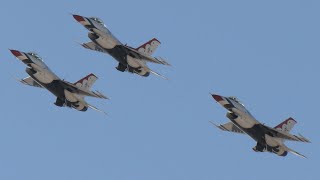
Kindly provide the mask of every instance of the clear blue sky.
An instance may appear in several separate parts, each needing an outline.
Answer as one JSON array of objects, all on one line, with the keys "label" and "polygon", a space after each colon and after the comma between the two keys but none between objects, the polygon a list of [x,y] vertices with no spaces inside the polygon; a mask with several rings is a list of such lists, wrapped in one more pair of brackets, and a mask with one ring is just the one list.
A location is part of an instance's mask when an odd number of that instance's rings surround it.
[{"label": "clear blue sky", "polygon": [[[318,116],[319,108],[319,82],[320,48],[319,1],[287,0],[258,1],[254,0],[204,1],[152,1],[148,0],[126,1],[21,1],[12,0],[1,3],[1,41],[0,45],[1,63],[0,68],[1,76],[0,157],[0,179],[5,180],[102,180],[106,179],[115,180],[182,180],[243,179],[317,179],[319,172],[319,138],[320,120]],[[219,123],[228,122],[225,110],[213,101],[209,93],[237,96],[248,108],[256,118],[267,125],[274,126],[291,115],[299,122],[291,133],[301,133],[312,140],[311,144],[286,142],[288,146],[307,156],[308,160],[290,154],[284,158],[268,153],[254,153],[251,148],[256,144],[249,137],[220,131],[209,124],[209,120]],[[89,42],[86,31],[69,13],[100,17],[119,40],[135,47],[156,36],[162,43],[154,55],[165,57],[174,67],[150,64],[151,68],[168,77],[169,81],[153,76],[146,78],[119,72],[114,68],[117,64],[110,56],[93,52],[83,48],[75,42]],[[106,117],[100,113],[90,110],[84,113],[72,109],[55,107],[55,97],[47,91],[22,85],[15,81],[11,76],[22,78],[27,76],[24,65],[9,52],[7,48],[38,52],[52,70],[61,77],[73,82],[92,72],[99,77],[93,88],[106,94],[111,100],[107,101],[87,97],[88,102],[108,112],[110,116]]]}]

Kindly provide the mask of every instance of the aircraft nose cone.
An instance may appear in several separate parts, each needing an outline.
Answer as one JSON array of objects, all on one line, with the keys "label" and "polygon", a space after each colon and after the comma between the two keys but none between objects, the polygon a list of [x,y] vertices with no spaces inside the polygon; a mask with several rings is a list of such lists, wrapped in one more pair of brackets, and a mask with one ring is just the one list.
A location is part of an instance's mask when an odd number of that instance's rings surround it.
[{"label": "aircraft nose cone", "polygon": [[216,95],[217,94],[212,94],[212,96],[217,102],[222,101],[223,101],[223,100],[222,96]]},{"label": "aircraft nose cone", "polygon": [[21,52],[16,50],[12,50],[10,49],[11,52],[14,56],[19,57],[17,56],[22,56],[22,53]]},{"label": "aircraft nose cone", "polygon": [[85,21],[84,17],[77,15],[73,15],[74,19],[75,19],[79,22]]}]

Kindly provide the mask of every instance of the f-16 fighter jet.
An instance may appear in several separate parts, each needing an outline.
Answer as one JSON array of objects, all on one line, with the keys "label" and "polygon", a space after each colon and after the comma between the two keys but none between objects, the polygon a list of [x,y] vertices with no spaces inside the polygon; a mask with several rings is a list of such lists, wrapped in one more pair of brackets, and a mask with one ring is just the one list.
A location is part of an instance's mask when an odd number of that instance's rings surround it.
[{"label": "f-16 fighter jet", "polygon": [[166,61],[161,58],[152,57],[152,55],[160,44],[160,42],[155,38],[149,41],[137,48],[133,48],[129,46],[122,44],[106,27],[102,20],[96,17],[85,17],[77,15],[73,15],[74,19],[75,19],[87,29],[89,30],[88,36],[92,42],[84,43],[81,44],[83,47],[92,50],[109,54],[115,59],[119,62],[116,69],[122,72],[127,71],[131,73],[135,73],[139,75],[147,77],[151,73],[166,79],[165,77],[153,71],[148,67],[146,63],[149,62],[166,65],[170,65]]},{"label": "f-16 fighter jet", "polygon": [[256,146],[252,148],[256,152],[269,152],[274,153],[280,156],[286,156],[288,152],[290,152],[296,155],[306,158],[305,156],[287,147],[284,143],[285,140],[297,141],[302,142],[311,142],[300,134],[299,136],[295,135],[289,134],[290,131],[297,122],[291,117],[287,119],[283,122],[273,128],[265,125],[256,120],[238,99],[234,97],[225,97],[218,95],[212,94],[213,98],[221,105],[228,110],[226,115],[228,119],[229,118],[231,122],[221,125],[215,125],[220,129],[224,131],[228,131],[238,133],[247,134],[257,142]]},{"label": "f-16 fighter jet", "polygon": [[76,109],[80,111],[87,111],[88,107],[98,111],[102,113],[102,111],[91,105],[87,103],[84,99],[85,96],[89,96],[99,98],[107,99],[107,97],[97,91],[91,91],[90,89],[91,87],[97,79],[97,78],[94,74],[90,74],[75,83],[68,82],[61,79],[49,69],[40,56],[39,57],[36,53],[30,52],[27,53],[15,50],[10,50],[13,55],[15,56],[25,64],[27,65],[26,71],[29,75],[29,77],[19,80],[21,83],[35,87],[44,88],[48,90],[57,97],[56,101],[54,104],[60,107],[64,106]]}]

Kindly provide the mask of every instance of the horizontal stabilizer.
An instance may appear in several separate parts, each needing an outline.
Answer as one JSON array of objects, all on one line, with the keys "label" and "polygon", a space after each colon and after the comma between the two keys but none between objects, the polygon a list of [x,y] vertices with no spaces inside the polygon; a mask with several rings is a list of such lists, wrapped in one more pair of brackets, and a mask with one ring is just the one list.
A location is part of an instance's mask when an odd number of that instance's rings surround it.
[{"label": "horizontal stabilizer", "polygon": [[306,158],[307,160],[307,157],[289,148],[285,146],[286,150],[290,152],[295,155],[299,156],[303,158]]},{"label": "horizontal stabilizer", "polygon": [[91,105],[88,103],[82,98],[79,98],[81,99],[77,99],[82,103],[86,105],[85,106],[90,108],[94,110],[102,113],[106,115],[107,115],[107,113],[99,109],[92,105]]},{"label": "horizontal stabilizer", "polygon": [[306,138],[300,135],[299,136],[290,134],[287,132],[273,128],[272,128],[265,126],[265,127],[269,128],[269,129],[274,135],[274,137],[284,139],[282,140],[287,140],[300,142],[304,142],[311,143],[309,142],[311,141]]},{"label": "horizontal stabilizer", "polygon": [[307,158],[307,157],[295,151],[292,150],[288,151],[298,156],[305,158]]},{"label": "horizontal stabilizer", "polygon": [[138,57],[143,60],[147,62],[150,62],[160,64],[171,66],[169,63],[162,58],[160,57],[154,58],[156,57],[151,57],[151,56],[140,52],[133,48],[129,46],[125,45],[126,46],[122,46],[124,47],[130,52],[136,56],[134,57]]},{"label": "horizontal stabilizer", "polygon": [[[79,86],[80,82],[75,84],[75,83],[73,84],[66,81],[60,81],[67,87],[73,89],[73,91],[77,94],[81,96],[87,96],[99,98],[106,99],[110,99],[108,98],[104,95],[98,91],[90,91],[89,89],[85,89],[81,86],[80,85]],[[86,87],[85,85],[84,87]]]},{"label": "horizontal stabilizer", "polygon": [[94,106],[91,105],[87,103],[87,106],[92,109],[96,111],[100,112],[106,115],[107,115],[107,113],[99,109]]},{"label": "horizontal stabilizer", "polygon": [[151,73],[166,80],[170,80],[168,78],[150,69],[149,68],[150,73]]},{"label": "horizontal stabilizer", "polygon": [[164,58],[160,57],[155,57],[156,60],[161,64],[170,66],[172,65],[168,63]]},{"label": "horizontal stabilizer", "polygon": [[93,94],[97,96],[95,97],[106,99],[110,99],[98,91],[92,91]]}]

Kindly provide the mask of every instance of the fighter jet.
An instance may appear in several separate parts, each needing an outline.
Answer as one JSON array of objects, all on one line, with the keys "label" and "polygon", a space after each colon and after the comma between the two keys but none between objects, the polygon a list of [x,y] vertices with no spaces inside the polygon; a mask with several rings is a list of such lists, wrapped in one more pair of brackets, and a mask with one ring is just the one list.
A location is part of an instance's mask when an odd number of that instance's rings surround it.
[{"label": "fighter jet", "polygon": [[233,97],[225,97],[218,95],[212,94],[212,97],[222,106],[228,110],[226,116],[231,122],[221,125],[217,125],[211,122],[213,124],[221,130],[226,131],[237,133],[246,134],[248,135],[257,142],[256,146],[252,148],[255,152],[269,152],[274,153],[280,156],[286,156],[288,152],[290,152],[296,155],[306,158],[305,156],[287,147],[284,143],[285,140],[304,142],[311,142],[300,134],[298,135],[300,136],[289,134],[290,131],[297,122],[291,117],[287,119],[278,125],[273,128],[261,123],[255,119],[245,107],[237,98]]},{"label": "fighter jet", "polygon": [[83,78],[75,83],[71,83],[61,79],[54,73],[50,70],[39,55],[33,52],[29,52],[27,53],[15,50],[10,50],[13,55],[15,56],[25,64],[27,65],[26,71],[29,76],[23,79],[19,80],[23,84],[35,87],[44,88],[48,90],[57,97],[55,105],[61,107],[66,106],[81,111],[87,111],[88,107],[98,111],[103,112],[95,107],[87,103],[84,99],[85,96],[89,96],[98,98],[107,99],[107,97],[97,91],[91,91],[90,88],[98,78],[92,73]]},{"label": "fighter jet", "polygon": [[137,48],[134,48],[122,43],[109,31],[105,25],[102,20],[96,17],[85,17],[78,15],[73,15],[74,19],[85,27],[85,28],[89,30],[88,36],[92,42],[84,43],[80,44],[85,48],[96,51],[109,54],[110,55],[119,62],[116,69],[122,72],[126,71],[128,72],[137,74],[141,76],[147,77],[151,73],[166,79],[165,77],[153,71],[147,66],[147,62],[149,62],[166,65],[171,65],[164,60],[164,59],[151,56],[155,51],[161,42],[154,38]]}]

